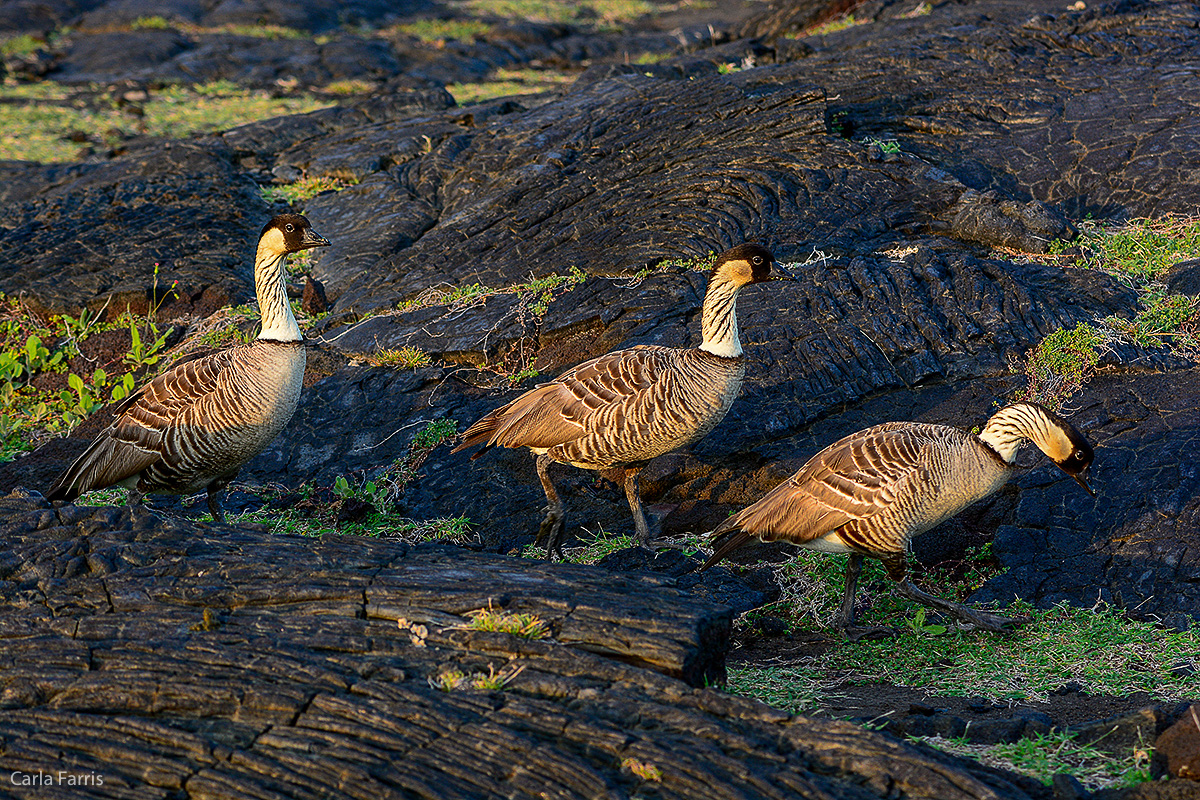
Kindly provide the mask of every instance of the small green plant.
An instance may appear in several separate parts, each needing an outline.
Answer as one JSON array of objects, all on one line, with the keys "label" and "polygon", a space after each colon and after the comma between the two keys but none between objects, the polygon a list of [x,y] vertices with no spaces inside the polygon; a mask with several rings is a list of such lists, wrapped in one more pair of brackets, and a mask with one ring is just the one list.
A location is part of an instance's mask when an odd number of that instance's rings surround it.
[{"label": "small green plant", "polygon": [[899,142],[893,139],[887,139],[871,138],[866,144],[878,146],[883,153],[891,154],[901,152],[901,147]]},{"label": "small green plant", "polygon": [[454,438],[457,434],[457,420],[450,418],[442,418],[431,421],[412,438],[411,450],[428,452],[440,444]]},{"label": "small green plant", "polygon": [[164,332],[160,333],[157,324],[152,320],[146,321],[149,338],[143,342],[139,321],[133,315],[127,314],[128,324],[132,342],[129,351],[124,357],[124,361],[133,371],[158,364],[164,353],[166,342],[174,328],[169,328]]},{"label": "small green plant", "polygon": [[508,668],[497,672],[493,664],[488,663],[488,673],[476,672],[468,673],[458,669],[447,670],[428,680],[432,687],[447,692],[458,690],[471,689],[494,691],[502,690],[524,670],[523,666]]},{"label": "small green plant", "polygon": [[1177,352],[1200,352],[1200,297],[1147,292],[1140,299],[1141,309],[1131,321],[1114,315],[1101,320],[1106,327],[1137,345],[1153,348],[1169,346]]},{"label": "small green plant", "polygon": [[909,631],[918,637],[925,636],[938,636],[946,633],[948,629],[945,625],[926,623],[927,612],[925,607],[919,606],[914,613],[913,617],[906,620],[905,624]]},{"label": "small green plant", "polygon": [[1090,324],[1080,322],[1073,329],[1061,328],[1043,339],[1028,354],[1024,368],[1027,381],[1026,388],[1016,394],[1015,399],[1038,402],[1056,411],[1061,410],[1069,398],[1091,378],[1106,343],[1100,332]]},{"label": "small green plant", "polygon": [[654,782],[661,782],[662,778],[662,773],[661,769],[650,762],[640,760],[630,757],[626,757],[621,763],[621,768],[628,771],[642,780]]}]

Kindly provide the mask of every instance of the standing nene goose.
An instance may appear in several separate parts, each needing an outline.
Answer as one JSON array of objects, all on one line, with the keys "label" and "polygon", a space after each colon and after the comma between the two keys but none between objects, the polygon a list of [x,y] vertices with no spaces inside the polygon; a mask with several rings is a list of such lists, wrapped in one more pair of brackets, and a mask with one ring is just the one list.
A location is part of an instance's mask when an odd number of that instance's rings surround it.
[{"label": "standing nene goose", "polygon": [[293,416],[301,390],[306,361],[304,341],[286,296],[285,257],[302,249],[331,244],[313,231],[306,217],[295,214],[276,215],[261,231],[255,262],[255,283],[262,324],[260,334],[254,342],[182,360],[123,400],[115,410],[115,419],[56,481],[47,494],[49,500],[72,501],[84,492],[117,484],[132,489],[136,500],[144,493],[188,494],[207,488],[208,506],[215,520],[224,521],[217,494],[234,478],[242,465],[271,442]]},{"label": "standing nene goose", "polygon": [[536,541],[553,557],[560,558],[565,526],[565,510],[546,471],[552,460],[599,472],[623,486],[635,521],[638,543],[648,545],[651,537],[641,504],[637,475],[651,459],[700,440],[723,419],[741,389],[745,370],[734,305],[741,287],[773,279],[772,266],[786,279],[792,277],[775,263],[771,253],[756,244],[742,244],[719,255],[712,271],[702,310],[702,344],[697,348],[639,346],[612,352],[578,365],[554,381],[540,385],[477,421],[463,434],[463,440],[454,452],[479,444],[485,445],[471,457],[477,459],[492,446],[529,447],[536,457],[536,468],[549,504]]},{"label": "standing nene goose", "polygon": [[1038,404],[1020,402],[998,410],[978,436],[947,426],[908,422],[885,423],[853,434],[822,450],[781,485],[713,530],[712,539],[737,530],[719,545],[701,569],[709,568],[753,536],[765,541],[783,541],[814,550],[848,554],[843,602],[836,618],[836,627],[856,638],[886,630],[853,628],[856,585],[864,555],[880,559],[901,595],[995,633],[1011,629],[1015,621],[938,598],[919,590],[906,575],[905,555],[911,539],[1000,489],[1015,470],[1012,464],[1024,439],[1031,440],[1056,464],[1094,496],[1084,477],[1094,458],[1091,446],[1072,425]]}]

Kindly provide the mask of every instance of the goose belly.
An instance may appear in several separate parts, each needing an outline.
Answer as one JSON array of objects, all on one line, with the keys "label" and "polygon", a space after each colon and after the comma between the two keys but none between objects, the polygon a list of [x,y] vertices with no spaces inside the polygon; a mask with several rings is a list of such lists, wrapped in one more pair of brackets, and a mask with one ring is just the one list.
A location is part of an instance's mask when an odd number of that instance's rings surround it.
[{"label": "goose belly", "polygon": [[305,359],[302,345],[296,352],[242,364],[223,375],[217,389],[187,411],[164,438],[162,459],[145,472],[138,486],[145,491],[169,491],[188,494],[203,489],[216,479],[232,474],[271,443],[289,422],[297,406],[302,387]]}]

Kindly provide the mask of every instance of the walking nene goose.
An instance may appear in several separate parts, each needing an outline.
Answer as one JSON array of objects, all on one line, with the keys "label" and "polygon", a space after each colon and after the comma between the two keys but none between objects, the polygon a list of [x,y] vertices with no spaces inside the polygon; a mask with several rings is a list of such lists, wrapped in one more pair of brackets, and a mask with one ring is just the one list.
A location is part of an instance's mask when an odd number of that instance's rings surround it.
[{"label": "walking nene goose", "polygon": [[853,434],[824,449],[766,496],[721,524],[711,535],[713,541],[733,530],[701,568],[708,569],[753,536],[765,541],[783,541],[814,550],[850,554],[846,569],[844,598],[836,619],[836,627],[858,639],[887,629],[854,629],[854,597],[864,555],[880,559],[901,595],[995,633],[1011,629],[1015,621],[938,598],[919,590],[906,575],[905,557],[910,540],[1000,489],[1015,470],[1012,464],[1024,439],[1031,440],[1056,464],[1094,496],[1084,477],[1094,458],[1091,446],[1072,425],[1038,404],[1020,402],[998,410],[978,436],[948,426],[906,422],[885,423]]},{"label": "walking nene goose", "polygon": [[56,481],[47,494],[49,500],[73,501],[84,492],[117,484],[130,488],[136,501],[145,493],[187,494],[207,488],[207,504],[215,520],[224,520],[217,494],[234,478],[242,465],[271,442],[293,416],[301,391],[306,359],[304,341],[286,296],[285,257],[302,249],[331,244],[313,231],[307,218],[295,213],[276,216],[261,231],[255,262],[255,280],[262,330],[254,342],[184,359],[124,399],[115,410],[115,419]]},{"label": "walking nene goose", "polygon": [[595,471],[624,486],[640,545],[648,545],[651,536],[641,504],[638,474],[651,459],[700,440],[723,419],[741,389],[745,370],[736,317],[735,301],[743,286],[778,278],[772,275],[772,265],[785,280],[792,277],[776,264],[771,253],[756,244],[742,244],[719,255],[712,271],[702,309],[702,344],[697,348],[639,346],[612,352],[579,365],[552,382],[540,385],[477,421],[467,430],[455,452],[482,443],[483,447],[471,457],[477,459],[492,446],[529,447],[536,457],[536,469],[548,501],[547,515],[541,525],[535,544],[545,545],[548,556],[561,558],[566,513],[546,470],[552,460]]}]

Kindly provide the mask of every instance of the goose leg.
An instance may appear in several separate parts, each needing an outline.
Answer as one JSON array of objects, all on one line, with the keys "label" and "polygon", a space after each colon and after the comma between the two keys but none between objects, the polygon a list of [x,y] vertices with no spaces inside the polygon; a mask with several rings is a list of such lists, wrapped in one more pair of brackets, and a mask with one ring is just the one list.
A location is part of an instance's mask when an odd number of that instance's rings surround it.
[{"label": "goose leg", "polygon": [[624,490],[634,519],[636,532],[636,540],[639,546],[648,547],[653,537],[646,520],[640,497],[640,489],[638,477],[642,467],[625,467],[624,472]]},{"label": "goose leg", "polygon": [[219,484],[215,481],[207,486],[207,506],[214,520],[219,523],[225,523],[224,513],[220,503],[219,495],[224,488],[227,482]]},{"label": "goose leg", "polygon": [[861,628],[854,625],[854,601],[856,596],[857,584],[861,571],[864,556],[860,553],[851,553],[847,560],[845,574],[845,584],[842,604],[835,619],[835,628],[845,634],[850,641],[878,638],[894,635],[894,631],[887,627],[877,627]]},{"label": "goose leg", "polygon": [[233,473],[217,479],[210,483],[207,488],[207,506],[214,520],[220,523],[226,522],[220,500],[220,495],[237,476],[239,470]]},{"label": "goose leg", "polygon": [[544,490],[548,502],[546,518],[542,522],[534,544],[538,546],[545,546],[547,554],[552,560],[564,560],[561,548],[563,533],[565,529],[565,511],[562,503],[548,474],[547,469],[552,460],[547,455],[536,455],[536,470]]},{"label": "goose leg", "polygon": [[1026,618],[1014,619],[972,609],[960,604],[931,595],[921,590],[906,578],[897,584],[897,588],[903,596],[982,629],[998,633],[1011,633],[1015,627],[1028,621]]}]

